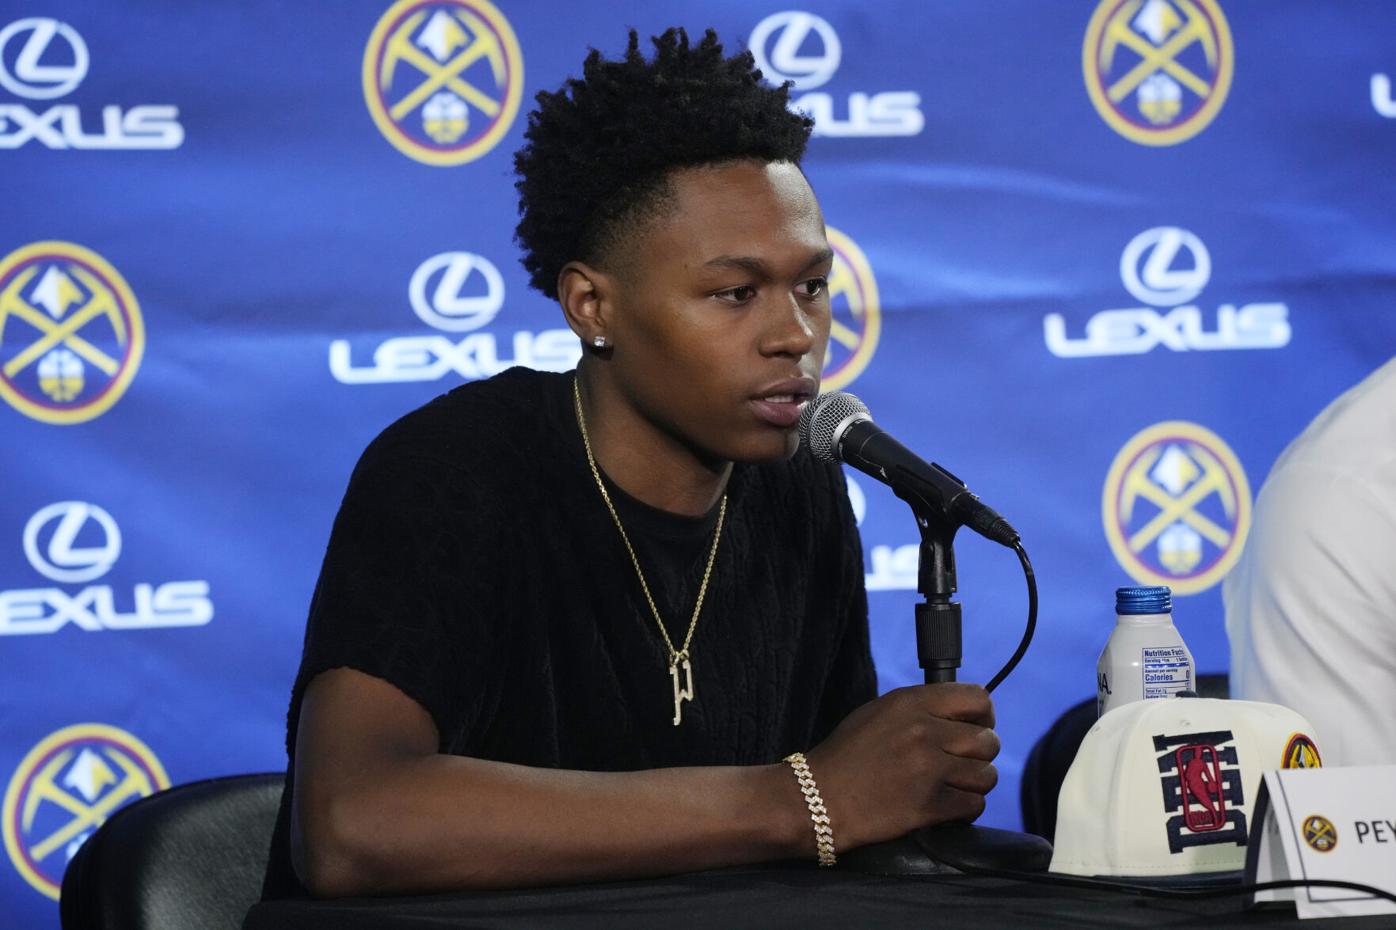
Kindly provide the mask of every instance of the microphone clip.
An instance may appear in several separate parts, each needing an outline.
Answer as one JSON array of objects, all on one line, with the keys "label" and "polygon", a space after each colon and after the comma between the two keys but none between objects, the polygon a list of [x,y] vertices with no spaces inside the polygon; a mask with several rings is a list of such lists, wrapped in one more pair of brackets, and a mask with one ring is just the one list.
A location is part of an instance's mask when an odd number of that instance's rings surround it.
[{"label": "microphone clip", "polygon": [[953,599],[957,586],[953,540],[960,524],[944,518],[939,511],[930,509],[898,491],[897,495],[911,504],[921,536],[917,588],[923,600],[915,605],[915,621],[918,658],[926,683],[953,682],[962,663],[962,606]]}]

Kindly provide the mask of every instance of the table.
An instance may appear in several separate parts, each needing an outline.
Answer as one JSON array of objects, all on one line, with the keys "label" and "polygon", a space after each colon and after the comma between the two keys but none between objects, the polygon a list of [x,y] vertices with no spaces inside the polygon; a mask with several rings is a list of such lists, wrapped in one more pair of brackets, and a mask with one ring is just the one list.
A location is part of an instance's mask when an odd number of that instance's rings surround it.
[{"label": "table", "polygon": [[[959,874],[898,878],[788,864],[720,870],[657,879],[498,892],[480,892],[400,898],[264,902],[248,913],[243,930],[301,930],[375,928],[398,930],[493,927],[604,930],[643,928],[721,930],[747,928],[889,928],[970,927],[980,930],[1043,928],[1140,928],[1299,927],[1292,907],[1244,912],[1241,897],[1182,901],[1148,898],[1107,891],[1057,887],[1002,878]],[[1323,920],[1321,930],[1396,928],[1396,916]]]}]

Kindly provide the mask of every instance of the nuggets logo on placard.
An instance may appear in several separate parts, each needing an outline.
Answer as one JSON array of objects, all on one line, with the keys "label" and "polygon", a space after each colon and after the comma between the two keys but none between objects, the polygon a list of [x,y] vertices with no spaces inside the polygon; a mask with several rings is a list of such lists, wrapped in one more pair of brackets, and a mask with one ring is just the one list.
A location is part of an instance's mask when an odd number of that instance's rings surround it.
[{"label": "nuggets logo on placard", "polygon": [[487,0],[399,0],[378,20],[365,49],[362,68],[362,86],[367,106],[377,127],[395,148],[417,161],[436,166],[456,166],[472,161],[491,151],[509,129],[519,109],[524,81],[522,53],[509,21]]},{"label": "nuggets logo on placard", "polygon": [[1157,735],[1153,737],[1163,796],[1169,851],[1175,854],[1191,847],[1229,843],[1244,847],[1247,842],[1247,817],[1242,808],[1245,802],[1233,733],[1229,730],[1204,733],[1179,735]]},{"label": "nuggets logo on placard", "polygon": [[1194,594],[1216,585],[1239,557],[1251,522],[1251,498],[1248,480],[1234,453],[1216,434],[1192,422],[1172,421],[1152,425],[1131,438],[1113,461],[1106,479],[1102,500],[1102,514],[1107,540],[1120,565],[1140,584],[1169,585],[1176,595]]},{"label": "nuggets logo on placard", "polygon": [[835,254],[829,278],[830,299],[833,312],[828,350],[821,383],[821,391],[838,391],[852,383],[867,367],[877,348],[881,326],[880,302],[876,280],[867,258],[852,239],[832,227],[826,227],[827,239]]},{"label": "nuggets logo on placard", "polygon": [[140,309],[132,290],[116,269],[94,252],[69,242],[43,241],[20,248],[0,260],[0,396],[19,411],[35,419],[51,424],[75,424],[90,420],[109,410],[122,397],[139,368],[145,345],[145,331]]},{"label": "nuggets logo on placard", "polygon": [[1302,834],[1306,844],[1316,851],[1322,853],[1330,852],[1336,847],[1338,840],[1336,828],[1331,821],[1321,815],[1311,815],[1304,820],[1302,827]]},{"label": "nuggets logo on placard", "polygon": [[1228,24],[1216,0],[1101,0],[1089,22],[1082,51],[1082,65],[1086,87],[1095,109],[1110,127],[1132,142],[1153,146],[1175,145],[1196,136],[1214,119],[1226,100],[1234,70],[1234,51]]},{"label": "nuggets logo on placard", "polygon": [[170,782],[160,761],[143,742],[128,732],[105,724],[89,723],[68,726],[46,737],[26,755],[11,778],[3,802],[3,833],[5,848],[14,867],[31,887],[57,901],[65,868],[82,843],[118,808],[170,786]]}]

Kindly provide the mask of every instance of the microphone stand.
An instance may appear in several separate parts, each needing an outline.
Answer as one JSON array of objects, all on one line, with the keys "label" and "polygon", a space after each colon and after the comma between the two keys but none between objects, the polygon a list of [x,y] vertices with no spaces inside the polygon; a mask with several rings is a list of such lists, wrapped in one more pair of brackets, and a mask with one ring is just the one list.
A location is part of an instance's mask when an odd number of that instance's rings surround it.
[{"label": "microphone stand", "polygon": [[938,515],[930,515],[912,501],[921,538],[919,550],[918,589],[924,600],[915,606],[915,622],[919,663],[924,672],[924,681],[928,684],[954,682],[962,659],[962,606],[953,600],[957,587],[953,540],[959,526]]},{"label": "microphone stand", "polygon": [[[888,875],[933,875],[979,868],[1026,871],[1046,871],[1052,856],[1052,844],[1039,836],[960,822],[921,828],[897,840],[865,846],[839,857],[840,864],[857,871]],[[944,516],[932,503],[912,492],[894,488],[894,492],[912,507],[921,536],[917,589],[924,599],[914,607],[918,657],[927,684],[954,682],[962,660],[962,606],[952,599],[957,590],[953,539],[960,525]]]}]

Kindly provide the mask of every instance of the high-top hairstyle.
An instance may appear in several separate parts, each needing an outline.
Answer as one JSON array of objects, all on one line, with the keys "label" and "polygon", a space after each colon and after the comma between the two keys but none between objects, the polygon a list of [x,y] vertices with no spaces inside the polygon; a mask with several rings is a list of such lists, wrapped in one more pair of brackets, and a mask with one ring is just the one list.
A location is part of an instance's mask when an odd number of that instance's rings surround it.
[{"label": "high-top hairstyle", "polygon": [[685,30],[671,28],[652,40],[657,52],[650,62],[641,55],[637,33],[631,29],[627,51],[621,60],[605,60],[594,48],[584,61],[582,79],[569,79],[557,93],[539,92],[525,132],[526,144],[515,154],[520,220],[515,233],[533,287],[556,299],[558,274],[565,263],[576,259],[605,269],[629,234],[670,197],[669,176],[676,169],[747,159],[800,163],[814,120],[788,110],[788,83],[778,88],[765,85],[749,50],[726,58],[714,30],[708,30],[699,44],[691,48]]}]

